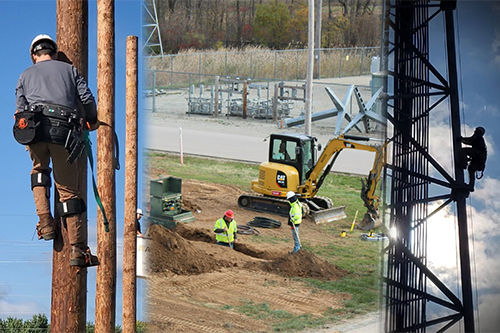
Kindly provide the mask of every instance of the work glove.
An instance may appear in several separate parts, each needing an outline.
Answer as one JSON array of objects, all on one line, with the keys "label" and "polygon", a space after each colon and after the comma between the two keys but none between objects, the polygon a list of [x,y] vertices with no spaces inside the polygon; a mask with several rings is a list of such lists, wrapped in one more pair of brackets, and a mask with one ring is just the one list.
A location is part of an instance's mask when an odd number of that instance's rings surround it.
[{"label": "work glove", "polygon": [[88,121],[87,124],[87,130],[90,131],[94,131],[98,129],[100,125],[100,121],[98,120],[95,121],[95,122],[91,124]]}]

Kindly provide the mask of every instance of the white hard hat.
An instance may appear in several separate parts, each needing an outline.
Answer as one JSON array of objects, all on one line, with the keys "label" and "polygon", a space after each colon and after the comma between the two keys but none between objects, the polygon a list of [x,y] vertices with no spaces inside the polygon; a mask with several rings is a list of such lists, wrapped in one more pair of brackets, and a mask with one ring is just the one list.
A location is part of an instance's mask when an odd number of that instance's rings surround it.
[{"label": "white hard hat", "polygon": [[137,214],[143,215],[143,212],[141,208],[138,208],[137,210]]},{"label": "white hard hat", "polygon": [[57,53],[58,49],[57,44],[49,35],[45,34],[38,34],[32,41],[30,47],[30,55],[39,50],[34,47],[37,45],[42,41],[49,42],[47,43],[51,44],[55,52]]},{"label": "white hard hat", "polygon": [[288,191],[290,192],[287,192],[286,198],[289,199],[294,196],[295,196],[295,193],[292,191]]}]

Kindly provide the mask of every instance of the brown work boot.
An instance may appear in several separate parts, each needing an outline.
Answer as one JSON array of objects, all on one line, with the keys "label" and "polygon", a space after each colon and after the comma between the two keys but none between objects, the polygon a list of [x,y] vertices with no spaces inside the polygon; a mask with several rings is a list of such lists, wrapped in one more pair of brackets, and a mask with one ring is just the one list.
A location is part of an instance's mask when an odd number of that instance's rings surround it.
[{"label": "brown work boot", "polygon": [[39,217],[40,221],[37,223],[36,228],[39,240],[43,238],[45,240],[51,240],[55,238],[55,222],[51,214],[47,213],[48,214],[43,214],[39,215]]},{"label": "brown work boot", "polygon": [[72,249],[70,257],[70,265],[72,266],[87,267],[95,266],[99,265],[99,261],[97,257],[97,256],[91,254],[89,246],[84,250],[77,246],[72,246]]}]

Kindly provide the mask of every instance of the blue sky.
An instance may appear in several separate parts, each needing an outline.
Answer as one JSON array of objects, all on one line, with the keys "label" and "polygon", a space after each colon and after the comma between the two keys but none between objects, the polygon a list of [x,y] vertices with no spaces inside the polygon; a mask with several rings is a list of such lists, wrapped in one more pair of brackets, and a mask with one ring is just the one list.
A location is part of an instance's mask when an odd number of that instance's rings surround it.
[{"label": "blue sky", "polygon": [[[500,139],[500,133],[497,128],[500,123],[500,109],[498,98],[500,87],[500,24],[498,20],[500,13],[500,1],[459,1],[455,14],[459,76],[459,88],[462,136],[471,136],[476,126],[483,126],[486,130],[486,140],[488,147],[488,159],[483,180],[476,180],[476,189],[467,200],[468,208],[467,212],[470,241],[473,289],[474,294],[476,330],[482,332],[498,332],[500,325],[500,282],[498,278],[500,274],[500,187],[500,157],[498,152]],[[428,258],[429,265],[447,285],[461,297],[460,286],[457,277],[460,271],[456,249],[458,245],[456,235],[457,231],[454,206],[450,205],[428,222]],[[453,175],[449,109],[448,103],[442,103],[439,107],[432,111],[430,117],[430,152],[445,168],[449,173]],[[444,29],[444,21],[437,17],[431,22],[430,49],[431,63],[446,75],[444,52],[445,44],[443,37]],[[436,307],[429,303],[428,320],[434,319],[437,314],[444,316],[443,307]],[[459,332],[463,325],[455,325],[449,332]],[[436,195],[439,190],[431,188],[431,194]],[[438,177],[438,173],[434,171],[433,176]],[[434,288],[429,284],[429,290]]]},{"label": "blue sky", "polygon": [[[33,38],[42,32],[56,38],[56,0],[40,1],[0,1],[0,28],[4,49],[1,56],[0,105],[2,105],[2,122],[0,122],[0,152],[2,156],[0,170],[3,191],[0,191],[0,217],[2,229],[0,236],[0,318],[4,319],[8,317],[31,318],[33,314],[44,313],[50,319],[50,308],[52,257],[52,242],[38,241],[36,236],[32,238],[37,218],[30,185],[31,160],[24,148],[15,141],[12,135],[13,114],[15,110],[15,88],[18,78],[22,71],[31,65],[29,54],[29,46]],[[137,0],[116,0],[115,5],[115,26],[116,88],[115,92],[116,116],[116,130],[119,137],[121,170],[116,172],[118,258],[117,297],[117,324],[121,323],[122,309],[122,254],[123,234],[125,121],[125,56],[127,36],[132,35],[140,37],[142,2]],[[96,99],[97,51],[96,0],[89,2],[89,52],[88,83]],[[89,167],[89,184],[88,188],[89,244],[96,253],[96,218],[97,210],[92,190],[90,171]],[[88,268],[87,321],[94,321],[95,297],[95,282],[96,268]],[[138,302],[138,319],[144,319],[142,303]],[[141,173],[143,168],[140,161],[139,168],[139,188],[138,193],[142,193]],[[142,297],[143,281],[138,281],[139,296]],[[95,134],[92,134],[94,156],[97,143]],[[143,139],[139,138],[139,150]],[[139,123],[143,121],[139,112]]]}]

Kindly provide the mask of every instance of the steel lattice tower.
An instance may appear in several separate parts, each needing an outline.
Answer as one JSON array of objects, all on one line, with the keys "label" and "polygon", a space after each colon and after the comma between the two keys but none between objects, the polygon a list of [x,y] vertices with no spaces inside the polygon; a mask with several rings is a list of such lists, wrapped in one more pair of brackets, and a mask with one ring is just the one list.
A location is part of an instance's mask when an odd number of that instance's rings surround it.
[{"label": "steel lattice tower", "polygon": [[147,51],[148,55],[163,55],[163,49],[160,29],[159,27],[157,11],[155,0],[143,0],[143,34],[148,37],[144,40],[143,51]]},{"label": "steel lattice tower", "polygon": [[[430,325],[437,327],[439,332],[445,331],[463,319],[465,332],[474,332],[474,324],[466,207],[466,199],[469,194],[464,182],[464,171],[460,166],[460,122],[453,14],[457,1],[428,1],[386,0],[384,10],[385,22],[382,64],[387,75],[386,90],[387,117],[392,124],[393,132],[388,134],[393,143],[392,155],[386,171],[387,187],[390,191],[389,206],[390,226],[396,228],[398,234],[387,249],[384,282],[384,294],[386,302],[385,332],[425,332]],[[462,299],[455,295],[427,266],[427,227],[429,217],[449,204],[455,204],[458,223]],[[450,128],[453,140],[454,178],[428,153],[432,140],[429,130],[429,115],[440,103],[449,103],[451,123]],[[447,79],[432,65],[429,56],[432,47],[429,43],[429,23],[440,16],[445,22],[445,30]],[[436,319],[428,320],[426,312],[430,301],[441,306],[450,314]],[[436,210],[429,212],[429,202],[443,201]],[[443,294],[435,295],[427,292],[431,283]],[[429,197],[430,187],[441,194]],[[431,178],[431,169],[437,176]]]}]

